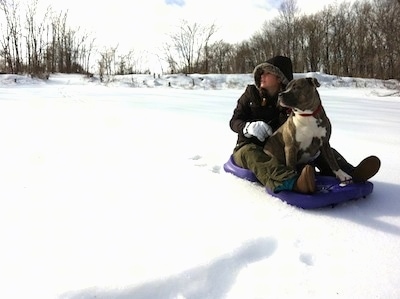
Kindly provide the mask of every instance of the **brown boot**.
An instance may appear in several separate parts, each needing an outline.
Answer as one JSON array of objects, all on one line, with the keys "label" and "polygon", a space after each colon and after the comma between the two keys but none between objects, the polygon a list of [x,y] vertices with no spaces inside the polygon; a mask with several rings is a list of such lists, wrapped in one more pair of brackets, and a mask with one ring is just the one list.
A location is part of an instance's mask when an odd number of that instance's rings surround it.
[{"label": "brown boot", "polygon": [[314,168],[310,165],[306,165],[302,170],[302,171],[295,184],[293,188],[293,191],[306,194],[314,193],[316,189],[315,178],[315,172]]},{"label": "brown boot", "polygon": [[355,168],[352,176],[354,182],[364,182],[366,181],[375,175],[379,170],[381,163],[379,159],[375,156],[369,156],[360,162],[360,164],[356,167]]}]

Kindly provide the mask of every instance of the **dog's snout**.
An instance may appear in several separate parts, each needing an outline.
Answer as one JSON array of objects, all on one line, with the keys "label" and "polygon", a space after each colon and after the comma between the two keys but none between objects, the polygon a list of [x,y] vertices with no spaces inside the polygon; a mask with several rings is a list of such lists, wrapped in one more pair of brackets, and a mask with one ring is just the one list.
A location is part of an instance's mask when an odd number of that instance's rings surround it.
[{"label": "dog's snout", "polygon": [[278,93],[278,98],[282,98],[286,96],[288,92],[287,90],[283,91]]}]

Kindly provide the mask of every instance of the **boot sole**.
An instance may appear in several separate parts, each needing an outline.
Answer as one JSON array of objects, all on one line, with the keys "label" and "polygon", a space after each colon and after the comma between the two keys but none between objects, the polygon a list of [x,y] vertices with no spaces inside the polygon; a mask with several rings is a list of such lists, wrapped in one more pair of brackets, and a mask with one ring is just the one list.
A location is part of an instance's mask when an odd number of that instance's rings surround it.
[{"label": "boot sole", "polygon": [[379,159],[375,156],[370,156],[361,161],[359,165],[354,169],[353,176],[353,181],[356,182],[364,182],[371,178],[372,177],[379,171],[381,163]]}]

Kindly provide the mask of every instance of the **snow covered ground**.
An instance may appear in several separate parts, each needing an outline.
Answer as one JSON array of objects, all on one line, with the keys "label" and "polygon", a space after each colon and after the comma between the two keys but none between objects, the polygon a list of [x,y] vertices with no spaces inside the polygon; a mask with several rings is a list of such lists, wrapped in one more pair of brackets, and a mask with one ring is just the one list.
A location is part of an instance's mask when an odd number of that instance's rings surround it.
[{"label": "snow covered ground", "polygon": [[263,188],[225,173],[222,167],[232,152],[236,139],[228,124],[237,100],[247,84],[252,82],[251,75],[137,76],[116,77],[107,85],[75,75],[54,75],[46,82],[19,76],[0,75],[0,298],[22,298],[172,299],[267,298],[400,298],[400,134],[400,98],[392,88],[396,83],[313,74],[295,74],[316,76],[323,85],[319,88],[325,109],[333,124],[332,145],[354,164],[373,153],[382,159],[382,170],[373,178],[374,192],[366,198],[329,209],[307,211],[292,207],[267,194]]}]

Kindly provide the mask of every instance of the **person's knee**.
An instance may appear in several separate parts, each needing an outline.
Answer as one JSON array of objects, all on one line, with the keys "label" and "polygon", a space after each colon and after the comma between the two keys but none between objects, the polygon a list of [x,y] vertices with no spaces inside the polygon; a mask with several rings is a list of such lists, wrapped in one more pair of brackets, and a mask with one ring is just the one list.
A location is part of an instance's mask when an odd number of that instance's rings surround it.
[{"label": "person's knee", "polygon": [[262,148],[254,144],[245,144],[233,154],[233,158],[236,164],[240,167],[244,168],[249,169],[249,165],[253,163],[253,161],[256,161],[258,156],[262,153]]}]

